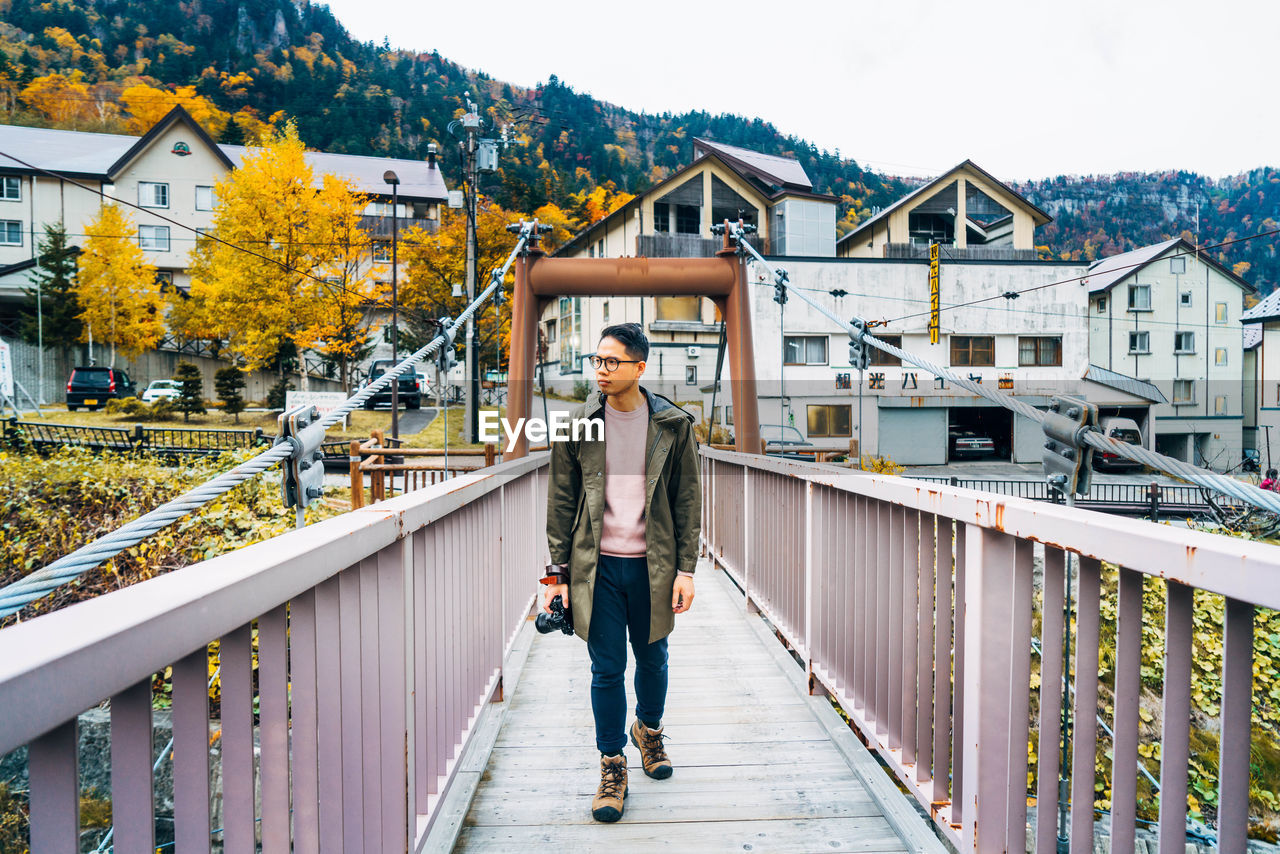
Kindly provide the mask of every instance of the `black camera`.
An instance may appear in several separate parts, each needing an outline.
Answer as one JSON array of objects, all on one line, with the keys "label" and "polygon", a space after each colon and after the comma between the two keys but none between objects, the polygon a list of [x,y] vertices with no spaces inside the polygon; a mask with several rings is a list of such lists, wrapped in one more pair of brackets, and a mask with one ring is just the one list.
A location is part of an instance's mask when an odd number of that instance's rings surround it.
[{"label": "black camera", "polygon": [[535,627],[539,633],[546,634],[558,630],[567,635],[572,635],[574,630],[571,611],[565,608],[560,595],[556,595],[551,601],[549,606],[551,613],[539,613],[535,621]]}]

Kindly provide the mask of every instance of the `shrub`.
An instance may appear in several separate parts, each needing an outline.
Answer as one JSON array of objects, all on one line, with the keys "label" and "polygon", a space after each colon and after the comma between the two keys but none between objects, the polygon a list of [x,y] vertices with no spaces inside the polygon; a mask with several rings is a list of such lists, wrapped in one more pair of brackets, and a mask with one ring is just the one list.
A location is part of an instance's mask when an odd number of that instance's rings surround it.
[{"label": "shrub", "polygon": [[590,385],[588,381],[584,379],[580,379],[574,381],[574,386],[573,399],[581,401],[585,401],[590,393]]},{"label": "shrub", "polygon": [[177,408],[184,414],[184,421],[188,421],[191,413],[206,413],[203,396],[203,379],[198,367],[189,362],[183,361],[178,363],[173,379],[181,384],[181,388],[177,402]]},{"label": "shrub", "polygon": [[287,391],[296,387],[285,378],[282,378],[268,390],[266,401],[267,407],[274,410],[284,410],[287,398]]},{"label": "shrub", "polygon": [[239,413],[245,409],[245,403],[242,392],[245,387],[244,373],[234,366],[229,366],[219,370],[215,375],[215,391],[223,406],[224,411],[234,416],[237,423],[239,422]]}]

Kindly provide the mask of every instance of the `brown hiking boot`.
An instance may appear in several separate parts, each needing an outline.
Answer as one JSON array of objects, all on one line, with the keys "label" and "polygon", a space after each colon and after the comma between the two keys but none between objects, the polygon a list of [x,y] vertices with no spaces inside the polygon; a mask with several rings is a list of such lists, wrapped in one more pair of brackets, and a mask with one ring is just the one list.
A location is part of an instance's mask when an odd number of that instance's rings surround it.
[{"label": "brown hiking boot", "polygon": [[631,741],[640,751],[644,773],[654,779],[667,779],[673,774],[673,768],[663,746],[663,739],[666,738],[661,727],[655,730],[647,728],[638,718],[630,730]]},{"label": "brown hiking boot", "polygon": [[601,756],[601,782],[596,795],[592,802],[592,815],[595,820],[605,822],[616,822],[622,817],[627,789],[627,767],[625,755],[620,753],[617,757]]}]

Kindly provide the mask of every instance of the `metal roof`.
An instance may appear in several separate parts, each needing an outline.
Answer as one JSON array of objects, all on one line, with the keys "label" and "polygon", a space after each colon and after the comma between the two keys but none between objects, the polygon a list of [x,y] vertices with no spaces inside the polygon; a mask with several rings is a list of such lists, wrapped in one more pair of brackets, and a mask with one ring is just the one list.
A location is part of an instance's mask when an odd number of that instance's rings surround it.
[{"label": "metal roof", "polygon": [[1243,349],[1250,350],[1259,346],[1262,340],[1263,330],[1261,323],[1243,325],[1242,336]]},{"label": "metal roof", "polygon": [[[74,176],[90,176],[102,180],[110,180],[111,169],[143,139],[137,136],[0,125],[0,150],[39,169]],[[360,193],[390,197],[390,188],[383,180],[383,172],[394,170],[400,179],[399,195],[407,199],[442,201],[447,199],[448,191],[440,169],[430,167],[422,161],[308,151],[304,156],[319,178],[324,172],[349,179]],[[219,145],[218,149],[238,166],[248,150],[245,146]],[[0,156],[0,170],[31,172],[11,158]]]},{"label": "metal roof", "polygon": [[813,185],[800,163],[794,158],[770,155],[748,149],[695,137],[695,162],[698,148],[706,149],[738,161],[764,178],[770,178],[780,186],[811,190]]},{"label": "metal roof", "polygon": [[1098,260],[1089,268],[1087,277],[1084,281],[1091,294],[1108,290],[1116,284],[1149,264],[1181,241],[1178,237],[1164,242],[1142,247]]},{"label": "metal roof", "polygon": [[1257,323],[1280,318],[1280,289],[1266,296],[1256,305],[1242,314],[1241,319],[1242,323]]},{"label": "metal roof", "polygon": [[1157,386],[1147,381],[1138,379],[1109,370],[1096,365],[1090,364],[1084,375],[1084,378],[1104,386],[1112,388],[1134,396],[1146,399],[1154,403],[1168,403],[1167,399]]},{"label": "metal roof", "polygon": [[[106,176],[112,164],[121,157],[138,141],[139,137],[8,125],[0,125],[0,150],[41,169],[62,173]],[[29,170],[12,159],[0,156],[0,169]]]}]

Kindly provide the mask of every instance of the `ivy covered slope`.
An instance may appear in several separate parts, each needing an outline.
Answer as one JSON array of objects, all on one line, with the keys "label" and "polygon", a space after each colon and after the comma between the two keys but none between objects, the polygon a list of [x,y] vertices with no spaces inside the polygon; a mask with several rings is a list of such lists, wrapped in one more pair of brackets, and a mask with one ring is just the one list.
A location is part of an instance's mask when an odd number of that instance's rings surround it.
[{"label": "ivy covered slope", "polygon": [[[422,158],[430,142],[448,142],[447,125],[462,112],[467,90],[496,123],[511,122],[522,144],[505,154],[502,180],[491,183],[497,202],[515,210],[532,211],[548,201],[564,207],[570,196],[612,181],[618,190],[636,192],[688,161],[692,136],[707,135],[727,143],[799,158],[819,190],[845,197],[845,207],[855,213],[899,197],[905,185],[782,133],[765,121],[703,113],[644,115],[599,102],[560,83],[554,75],[532,90],[511,86],[463,68],[436,53],[401,50],[353,40],[325,6],[287,0],[193,0],[184,3],[167,0],[0,0],[0,121],[118,132],[139,131],[139,114],[163,113],[170,103],[155,91],[189,86],[225,113],[211,122],[222,142],[241,142],[280,114],[296,117],[300,136],[309,146],[339,152]],[[137,85],[132,100],[121,98]]]}]

